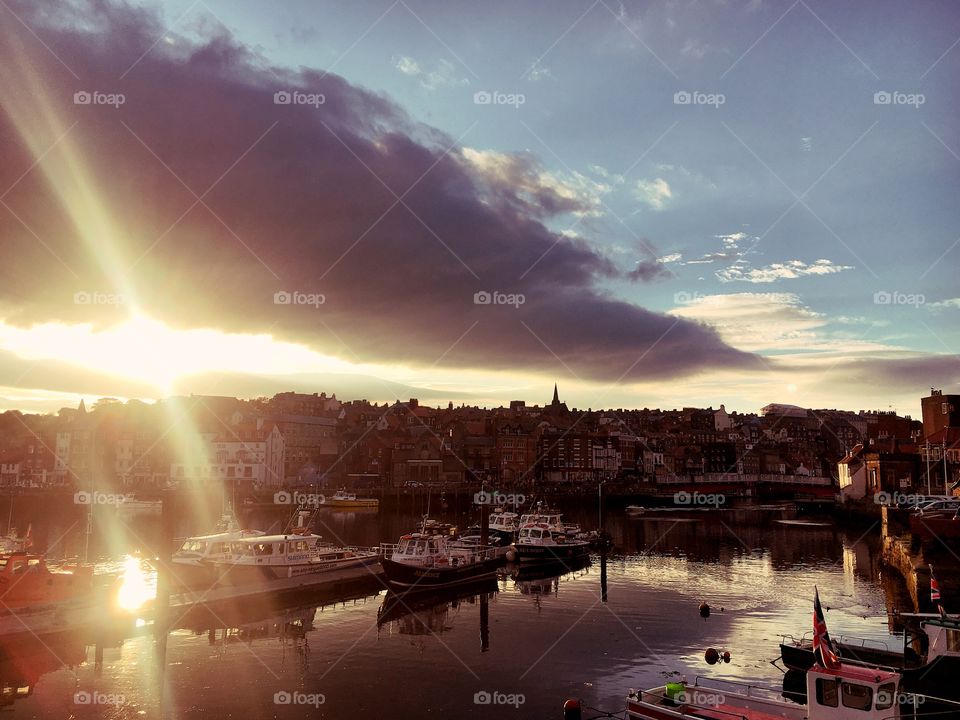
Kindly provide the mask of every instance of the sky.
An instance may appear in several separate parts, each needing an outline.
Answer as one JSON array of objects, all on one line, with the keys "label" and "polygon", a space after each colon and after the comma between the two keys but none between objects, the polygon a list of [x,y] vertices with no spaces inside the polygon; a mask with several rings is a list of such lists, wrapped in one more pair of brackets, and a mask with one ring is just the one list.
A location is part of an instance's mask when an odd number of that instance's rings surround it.
[{"label": "sky", "polygon": [[2,0],[0,20],[0,410],[48,411],[100,396],[149,399],[189,393],[255,397],[285,390],[337,392],[340,397],[499,405],[514,399],[548,402],[556,381],[571,408],[716,406],[752,412],[771,402],[914,413],[931,386],[955,393],[960,379],[960,119],[955,81],[960,69],[960,6],[952,2],[699,1],[466,3],[210,0],[155,2]]}]

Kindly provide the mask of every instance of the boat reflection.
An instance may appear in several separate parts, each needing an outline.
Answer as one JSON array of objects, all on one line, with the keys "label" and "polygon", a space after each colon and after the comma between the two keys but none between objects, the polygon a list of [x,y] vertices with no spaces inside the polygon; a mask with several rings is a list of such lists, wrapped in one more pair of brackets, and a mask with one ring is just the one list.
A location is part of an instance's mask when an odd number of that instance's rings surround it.
[{"label": "boat reflection", "polygon": [[87,650],[85,642],[77,636],[65,635],[41,639],[23,635],[17,638],[0,641],[0,707],[8,707],[17,701],[32,696],[37,683],[41,677],[62,667],[74,668],[86,660]]},{"label": "boat reflection", "polygon": [[514,581],[515,585],[523,595],[554,595],[558,593],[562,578],[572,579],[586,574],[591,562],[589,556],[575,560],[508,566],[507,570]]},{"label": "boat reflection", "polygon": [[[499,589],[495,578],[488,578],[471,584],[427,593],[401,593],[390,589],[386,594],[377,619],[378,627],[389,626],[391,633],[395,630],[400,634],[416,636],[443,633],[452,629],[450,614],[458,611],[463,603],[472,605],[480,603],[482,622],[486,616],[487,604]],[[488,629],[481,628],[481,635],[488,634]],[[488,640],[483,643],[486,647]]]}]

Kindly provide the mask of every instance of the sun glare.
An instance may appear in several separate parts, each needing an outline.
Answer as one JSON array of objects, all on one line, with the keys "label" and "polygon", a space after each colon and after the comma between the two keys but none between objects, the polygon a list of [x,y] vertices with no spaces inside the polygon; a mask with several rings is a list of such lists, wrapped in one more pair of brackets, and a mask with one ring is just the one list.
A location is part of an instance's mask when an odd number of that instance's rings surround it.
[{"label": "sun glare", "polygon": [[136,316],[112,327],[96,331],[90,324],[47,323],[27,328],[19,328],[0,322],[0,347],[30,360],[58,360],[68,357],[71,362],[94,370],[148,383],[167,393],[171,392],[179,378],[210,372],[230,373],[277,374],[312,372],[342,372],[352,367],[349,363],[317,353],[301,345],[274,340],[271,335],[232,334],[210,329],[173,329],[159,321],[142,316]]},{"label": "sun glare", "polygon": [[128,611],[134,611],[140,609],[148,601],[154,598],[156,593],[155,585],[150,582],[143,569],[140,559],[129,555],[124,562],[122,579],[117,598],[117,603],[120,609]]}]

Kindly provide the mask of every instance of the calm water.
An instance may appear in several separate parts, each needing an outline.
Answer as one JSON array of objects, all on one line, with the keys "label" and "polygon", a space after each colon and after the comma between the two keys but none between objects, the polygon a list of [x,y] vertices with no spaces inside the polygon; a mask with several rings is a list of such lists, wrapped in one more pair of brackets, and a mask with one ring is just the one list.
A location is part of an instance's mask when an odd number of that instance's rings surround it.
[{"label": "calm water", "polygon": [[[671,515],[656,519],[631,520],[612,510],[605,521],[619,548],[606,564],[606,594],[603,598],[599,557],[590,566],[559,577],[505,577],[470,593],[398,603],[371,583],[360,583],[349,598],[316,596],[287,607],[248,606],[179,623],[186,626],[158,639],[148,627],[94,643],[86,637],[2,644],[2,685],[31,684],[31,695],[8,703],[7,711],[20,718],[208,718],[391,717],[560,718],[563,699],[580,696],[588,706],[621,712],[627,688],[657,685],[668,671],[779,685],[783,674],[769,662],[778,656],[779,635],[807,633],[811,624],[813,586],[818,585],[832,633],[887,638],[887,608],[900,603],[896,581],[881,576],[875,528],[864,539],[862,529],[845,532],[834,527],[786,526],[773,522],[771,512]],[[323,512],[318,530],[330,540],[369,545],[392,540],[416,524],[417,515]],[[26,506],[14,510],[17,525],[33,522],[38,544],[57,557],[81,553],[85,542],[83,512]],[[132,550],[149,555],[160,537],[160,519],[139,517],[121,523],[102,518],[91,540],[91,555],[117,563]],[[730,651],[732,663],[709,668],[702,659],[707,646]],[[259,510],[245,524],[266,529],[283,517]],[[586,526],[595,526],[595,510],[573,508],[566,515]],[[176,534],[187,535],[204,520],[186,517],[177,523]],[[475,704],[475,694],[485,692],[511,704]],[[700,619],[697,606],[705,599],[715,609],[709,620]],[[302,704],[276,704],[290,696]]]}]

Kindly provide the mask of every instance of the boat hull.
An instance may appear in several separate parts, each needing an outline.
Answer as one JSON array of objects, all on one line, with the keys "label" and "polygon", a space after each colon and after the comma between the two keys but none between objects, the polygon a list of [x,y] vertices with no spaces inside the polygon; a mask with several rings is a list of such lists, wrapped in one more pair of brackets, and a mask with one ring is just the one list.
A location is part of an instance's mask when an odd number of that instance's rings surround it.
[{"label": "boat hull", "polygon": [[272,585],[299,580],[301,585],[322,584],[326,575],[341,570],[376,565],[378,557],[374,554],[369,554],[316,563],[302,564],[294,564],[246,565],[215,562],[212,575],[212,581],[215,586],[239,586],[258,585],[268,588]]},{"label": "boat hull", "polygon": [[590,543],[582,542],[566,544],[550,545],[539,545],[521,544],[515,545],[517,559],[523,562],[555,562],[589,557]]},{"label": "boat hull", "polygon": [[381,558],[380,562],[387,580],[391,585],[407,589],[424,589],[453,586],[495,576],[499,567],[504,563],[502,557],[495,557],[453,567],[423,567],[397,562],[387,558]]}]

